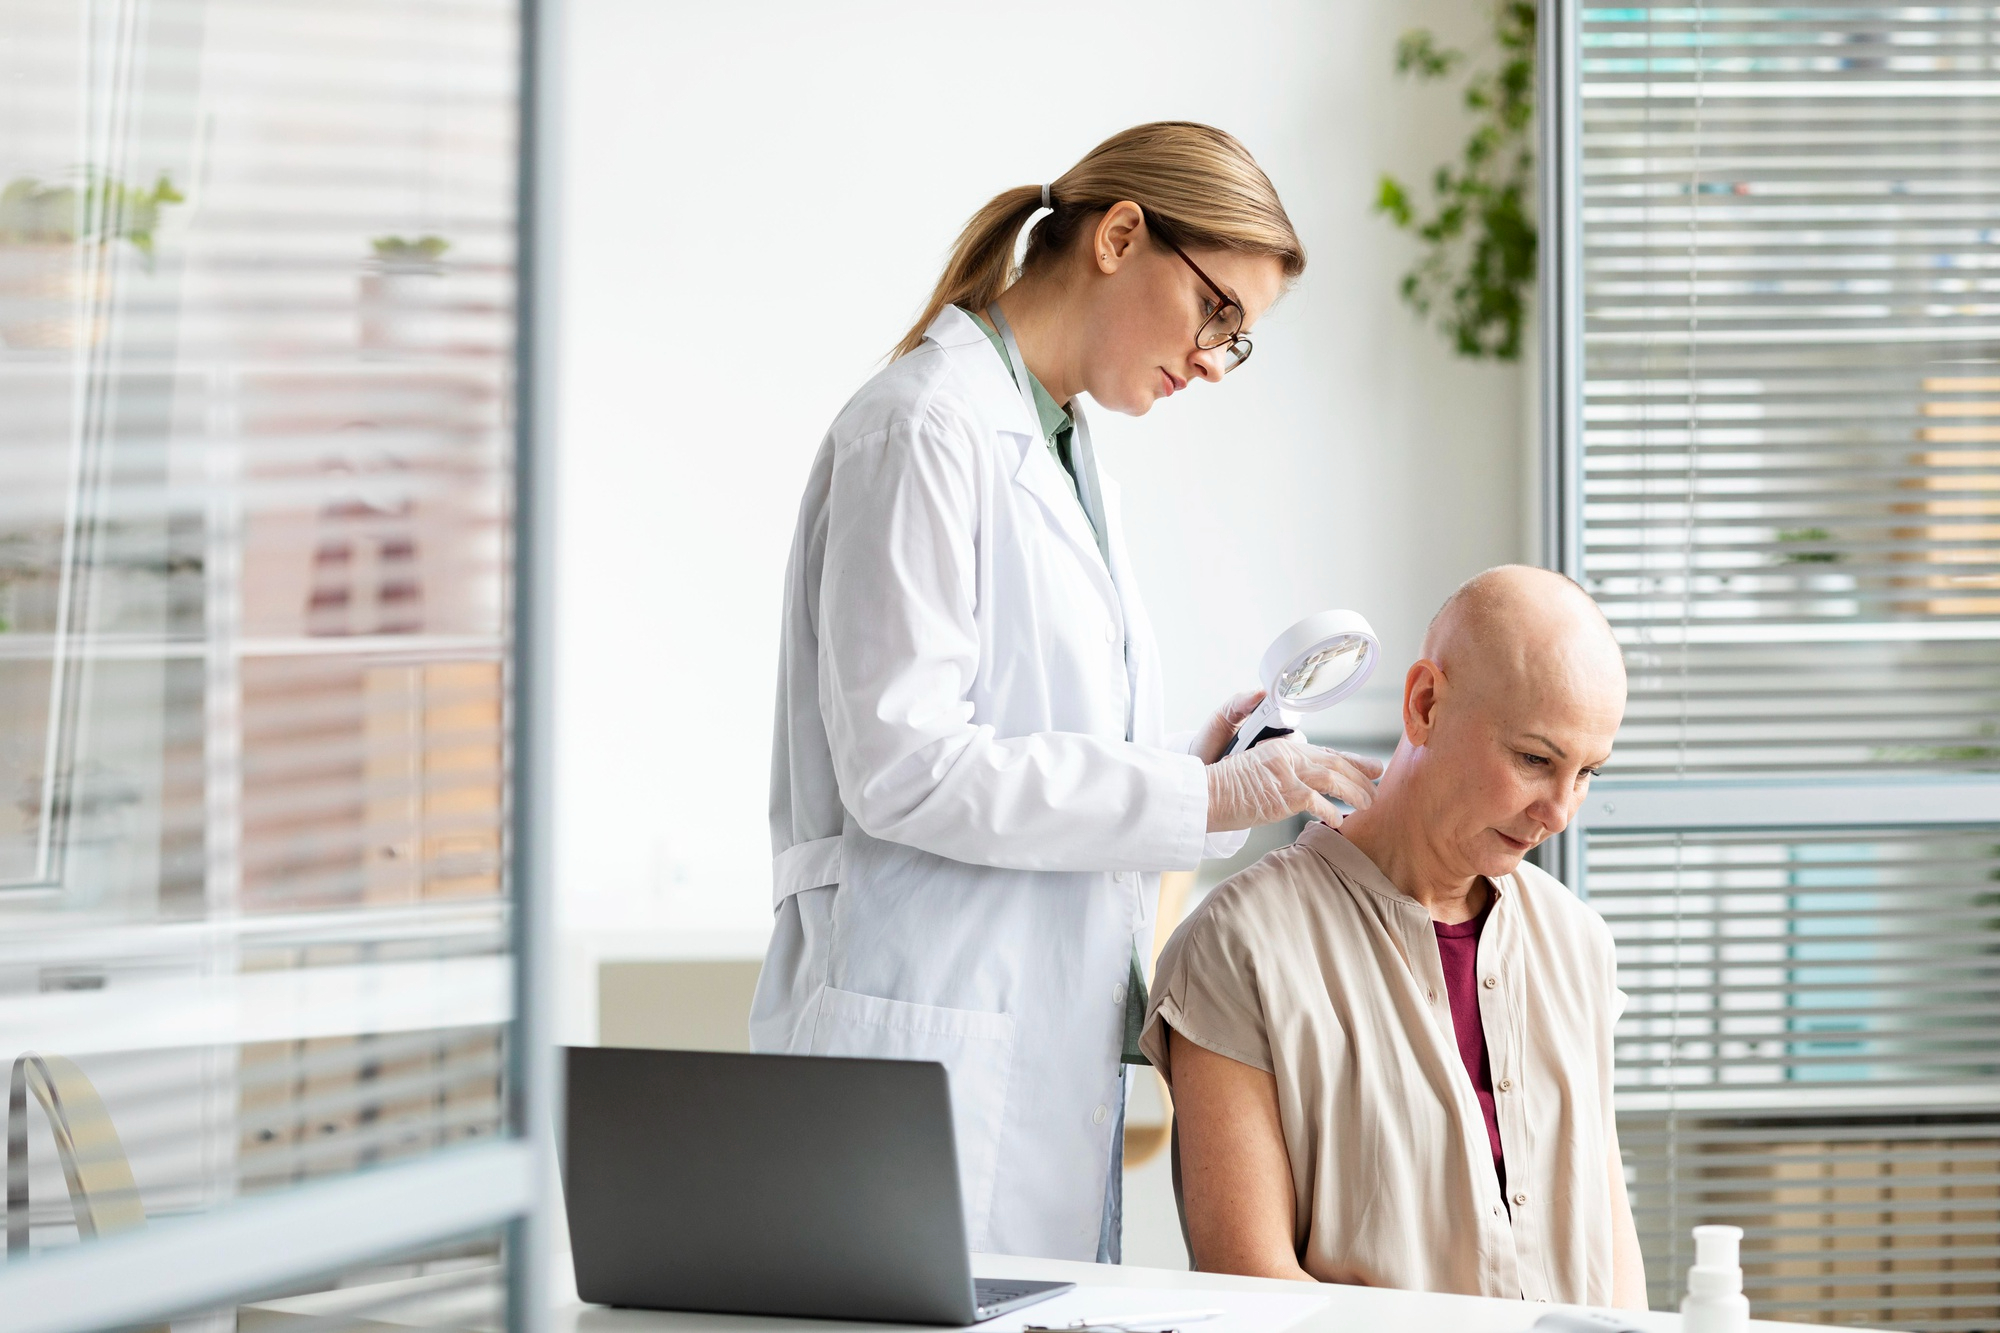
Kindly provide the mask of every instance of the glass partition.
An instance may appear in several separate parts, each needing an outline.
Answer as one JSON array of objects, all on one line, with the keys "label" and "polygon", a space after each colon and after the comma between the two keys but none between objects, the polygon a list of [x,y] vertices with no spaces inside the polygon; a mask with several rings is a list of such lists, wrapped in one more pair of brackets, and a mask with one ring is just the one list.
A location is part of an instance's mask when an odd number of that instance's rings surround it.
[{"label": "glass partition", "polygon": [[[516,923],[510,873],[515,364],[522,11],[510,0],[269,4],[259,0],[0,0],[0,536],[0,1052],[13,1074],[5,1293],[43,1264],[147,1252],[134,1241],[346,1179],[385,1189],[431,1163],[487,1162],[504,1187],[482,1203],[402,1186],[419,1225],[465,1260],[498,1261],[503,1225],[532,1195],[517,1148]],[[328,1214],[324,1253],[273,1246],[268,1262],[309,1274],[371,1263]]]}]

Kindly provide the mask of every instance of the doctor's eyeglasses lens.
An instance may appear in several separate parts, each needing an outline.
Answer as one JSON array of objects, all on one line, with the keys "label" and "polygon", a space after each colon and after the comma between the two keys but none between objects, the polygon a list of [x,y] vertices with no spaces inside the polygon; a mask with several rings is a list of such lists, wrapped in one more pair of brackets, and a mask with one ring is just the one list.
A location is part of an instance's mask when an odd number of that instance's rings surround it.
[{"label": "doctor's eyeglasses lens", "polygon": [[1243,311],[1233,301],[1218,308],[1201,327],[1196,336],[1196,345],[1200,350],[1226,349],[1224,364],[1225,373],[1232,371],[1248,360],[1252,350],[1252,341],[1240,333]]},{"label": "doctor's eyeglasses lens", "polygon": [[1201,270],[1178,245],[1160,235],[1160,240],[1169,247],[1209,290],[1217,303],[1215,309],[1202,324],[1196,334],[1195,343],[1199,350],[1227,349],[1223,366],[1224,374],[1234,370],[1248,360],[1253,349],[1252,341],[1241,333],[1244,312],[1242,307]]}]

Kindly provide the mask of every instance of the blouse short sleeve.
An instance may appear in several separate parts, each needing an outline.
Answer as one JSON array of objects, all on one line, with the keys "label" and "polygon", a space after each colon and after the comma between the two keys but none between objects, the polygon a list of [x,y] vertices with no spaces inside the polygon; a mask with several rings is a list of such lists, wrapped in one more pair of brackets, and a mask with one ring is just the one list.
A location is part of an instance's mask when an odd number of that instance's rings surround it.
[{"label": "blouse short sleeve", "polygon": [[1160,955],[1140,1048],[1171,1082],[1167,1028],[1211,1051],[1269,1073],[1274,1071],[1264,1007],[1258,983],[1255,944],[1244,937],[1226,886],[1210,896],[1173,935]]}]

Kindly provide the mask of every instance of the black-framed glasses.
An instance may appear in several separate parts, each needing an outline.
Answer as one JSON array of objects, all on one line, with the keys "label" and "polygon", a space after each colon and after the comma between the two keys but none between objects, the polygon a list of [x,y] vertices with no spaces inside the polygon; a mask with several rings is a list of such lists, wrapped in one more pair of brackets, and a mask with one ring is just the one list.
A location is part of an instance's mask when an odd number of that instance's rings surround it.
[{"label": "black-framed glasses", "polygon": [[1197,330],[1195,341],[1199,350],[1228,349],[1223,373],[1233,371],[1249,359],[1253,349],[1252,340],[1241,332],[1245,313],[1240,304],[1230,297],[1189,258],[1181,248],[1155,230],[1154,234],[1176,254],[1209,289],[1216,301],[1216,307]]}]

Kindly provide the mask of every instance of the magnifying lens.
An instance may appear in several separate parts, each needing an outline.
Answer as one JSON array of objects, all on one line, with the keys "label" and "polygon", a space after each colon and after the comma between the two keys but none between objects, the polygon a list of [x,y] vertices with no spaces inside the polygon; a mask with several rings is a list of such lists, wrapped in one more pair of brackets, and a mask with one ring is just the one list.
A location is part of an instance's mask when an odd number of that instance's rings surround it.
[{"label": "magnifying lens", "polygon": [[1302,619],[1274,640],[1260,661],[1260,677],[1266,684],[1266,697],[1241,724],[1228,754],[1234,755],[1264,740],[1292,732],[1287,715],[1323,710],[1354,694],[1371,675],[1379,655],[1379,641],[1365,618],[1353,611],[1331,610]]}]

